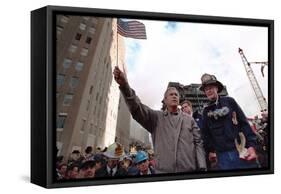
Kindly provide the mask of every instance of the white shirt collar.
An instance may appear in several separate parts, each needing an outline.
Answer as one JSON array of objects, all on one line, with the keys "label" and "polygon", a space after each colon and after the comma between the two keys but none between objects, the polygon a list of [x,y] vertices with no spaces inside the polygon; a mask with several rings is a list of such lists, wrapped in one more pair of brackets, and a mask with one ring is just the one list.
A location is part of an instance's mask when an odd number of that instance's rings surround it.
[{"label": "white shirt collar", "polygon": [[[117,166],[113,168],[112,171],[113,171],[112,176],[114,176],[116,174],[117,170]],[[109,175],[111,170],[111,169],[108,165],[107,167],[107,171]]]}]

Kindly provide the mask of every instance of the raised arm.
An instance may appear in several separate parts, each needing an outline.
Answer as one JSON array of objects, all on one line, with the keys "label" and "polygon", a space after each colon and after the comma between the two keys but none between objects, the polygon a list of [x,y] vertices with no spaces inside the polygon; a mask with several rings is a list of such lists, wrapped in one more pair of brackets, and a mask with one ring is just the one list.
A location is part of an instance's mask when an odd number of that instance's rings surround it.
[{"label": "raised arm", "polygon": [[133,118],[146,129],[150,132],[152,133],[154,130],[156,126],[157,120],[157,111],[152,110],[152,109],[145,105],[141,103],[140,99],[137,97],[134,90],[130,88],[128,81],[125,74],[116,66],[113,72],[114,78],[115,80],[119,85],[120,90],[132,115]]}]

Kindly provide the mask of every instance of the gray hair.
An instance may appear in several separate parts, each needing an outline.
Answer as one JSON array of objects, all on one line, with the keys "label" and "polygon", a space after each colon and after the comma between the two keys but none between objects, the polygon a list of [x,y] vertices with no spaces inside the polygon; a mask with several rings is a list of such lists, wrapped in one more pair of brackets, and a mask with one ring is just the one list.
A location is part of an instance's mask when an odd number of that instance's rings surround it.
[{"label": "gray hair", "polygon": [[168,87],[165,92],[164,95],[164,99],[167,97],[168,91],[173,90],[175,90],[177,92],[178,96],[179,97],[180,97],[179,93],[177,89],[178,88],[172,87]]}]

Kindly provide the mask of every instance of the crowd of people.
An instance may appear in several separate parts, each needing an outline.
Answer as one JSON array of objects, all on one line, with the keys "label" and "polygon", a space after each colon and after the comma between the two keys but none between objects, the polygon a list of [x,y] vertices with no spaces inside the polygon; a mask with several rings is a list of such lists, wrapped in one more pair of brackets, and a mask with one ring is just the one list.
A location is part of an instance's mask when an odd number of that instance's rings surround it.
[{"label": "crowd of people", "polygon": [[154,154],[152,150],[148,150],[142,149],[133,154],[126,152],[121,144],[117,143],[114,143],[106,149],[102,150],[97,150],[93,151],[93,149],[90,145],[86,148],[84,153],[82,153],[78,150],[74,150],[71,154],[66,163],[63,157],[58,157],[56,167],[58,180],[65,180],[87,178],[110,177],[135,176],[142,175],[149,175],[155,173],[155,163]]},{"label": "crowd of people", "polygon": [[257,151],[259,166],[262,167],[268,167],[268,158],[269,152],[268,154],[269,146],[269,134],[268,117],[268,113],[267,111],[263,111],[261,115],[261,117],[255,116],[255,118],[254,119],[250,119],[250,121],[252,124],[253,131],[254,131],[257,137]]}]

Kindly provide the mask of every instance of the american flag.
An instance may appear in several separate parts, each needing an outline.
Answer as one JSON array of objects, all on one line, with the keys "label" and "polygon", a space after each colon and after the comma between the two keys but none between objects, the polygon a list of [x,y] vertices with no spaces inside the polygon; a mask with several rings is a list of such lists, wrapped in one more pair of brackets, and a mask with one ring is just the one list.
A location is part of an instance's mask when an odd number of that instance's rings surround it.
[{"label": "american flag", "polygon": [[138,21],[132,20],[134,21],[123,21],[122,19],[118,19],[117,22],[117,32],[122,36],[137,39],[147,39],[146,34],[145,25],[142,23]]}]

